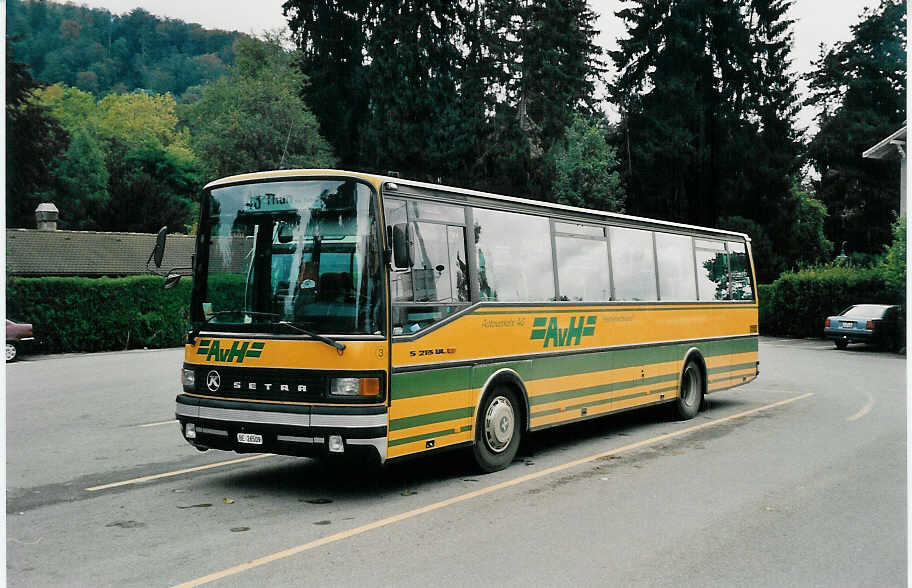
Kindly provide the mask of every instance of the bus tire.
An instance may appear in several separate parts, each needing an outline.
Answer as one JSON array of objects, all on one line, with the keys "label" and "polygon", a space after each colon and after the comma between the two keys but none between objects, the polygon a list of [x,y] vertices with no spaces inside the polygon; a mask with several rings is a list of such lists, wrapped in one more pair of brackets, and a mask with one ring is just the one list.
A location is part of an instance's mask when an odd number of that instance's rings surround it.
[{"label": "bus tire", "polygon": [[673,403],[675,416],[682,420],[688,420],[694,418],[698,413],[704,397],[703,391],[704,379],[703,373],[698,363],[693,360],[688,360],[682,372],[680,389],[678,399]]},{"label": "bus tire", "polygon": [[473,448],[474,459],[479,468],[486,473],[498,471],[507,467],[514,459],[521,441],[522,406],[514,388],[501,384],[493,387],[485,396],[481,403],[476,422],[475,442]]}]

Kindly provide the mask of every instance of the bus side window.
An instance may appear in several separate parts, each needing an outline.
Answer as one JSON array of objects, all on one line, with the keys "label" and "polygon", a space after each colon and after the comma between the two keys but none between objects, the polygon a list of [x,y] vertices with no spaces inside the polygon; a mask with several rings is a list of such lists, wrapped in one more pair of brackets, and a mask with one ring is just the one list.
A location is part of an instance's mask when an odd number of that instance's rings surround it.
[{"label": "bus side window", "polygon": [[653,301],[658,299],[656,279],[654,249],[652,232],[643,230],[618,227],[610,227],[609,232],[611,255],[611,265],[614,278],[615,296],[616,300]]},{"label": "bus side window", "polygon": [[476,245],[480,295],[482,300],[513,301],[526,302],[554,300],[555,294],[549,218],[495,210],[475,208],[473,212],[475,224],[474,235]]},{"label": "bus side window", "polygon": [[723,242],[695,239],[695,250],[697,277],[699,300],[729,300],[728,280],[729,276],[728,256]]},{"label": "bus side window", "polygon": [[659,281],[659,291],[662,301],[697,301],[696,283],[694,279],[694,264],[692,236],[655,232]]},{"label": "bus side window", "polygon": [[444,319],[461,309],[469,300],[469,286],[464,226],[450,223],[464,222],[465,214],[462,207],[445,204],[389,200],[387,206],[387,224],[407,221],[409,226],[411,267],[405,271],[391,271],[392,313],[393,335],[403,335],[415,333]]},{"label": "bus side window", "polygon": [[729,253],[730,269],[731,300],[753,300],[753,290],[751,280],[750,266],[745,243],[729,242],[727,244]]},{"label": "bus side window", "polygon": [[[388,198],[384,202],[384,217],[387,227],[387,248],[391,250],[393,246],[392,239],[393,227],[407,222],[406,207],[406,201]],[[412,275],[410,269],[403,271],[394,271],[390,273],[390,282],[391,302],[404,301],[413,301],[412,282]]]}]

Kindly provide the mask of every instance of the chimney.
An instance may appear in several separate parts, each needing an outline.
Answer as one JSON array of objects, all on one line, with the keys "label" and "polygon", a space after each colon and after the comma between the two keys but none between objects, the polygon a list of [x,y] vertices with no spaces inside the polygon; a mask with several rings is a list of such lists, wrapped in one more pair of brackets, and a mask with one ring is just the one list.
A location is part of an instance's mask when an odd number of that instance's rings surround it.
[{"label": "chimney", "polygon": [[56,231],[59,212],[57,208],[53,203],[46,202],[40,204],[35,210],[37,229],[41,231]]}]

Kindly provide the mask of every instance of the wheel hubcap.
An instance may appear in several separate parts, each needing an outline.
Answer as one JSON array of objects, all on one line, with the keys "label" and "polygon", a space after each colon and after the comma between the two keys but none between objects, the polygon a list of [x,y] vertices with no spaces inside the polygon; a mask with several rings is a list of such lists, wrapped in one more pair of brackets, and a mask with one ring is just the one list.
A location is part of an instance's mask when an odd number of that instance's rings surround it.
[{"label": "wheel hubcap", "polygon": [[515,418],[512,406],[504,396],[499,396],[492,401],[487,410],[485,417],[485,436],[488,447],[495,453],[499,453],[506,449],[513,437]]},{"label": "wheel hubcap", "polygon": [[6,346],[6,360],[8,361],[14,358],[16,354],[16,350],[14,345],[7,343]]}]

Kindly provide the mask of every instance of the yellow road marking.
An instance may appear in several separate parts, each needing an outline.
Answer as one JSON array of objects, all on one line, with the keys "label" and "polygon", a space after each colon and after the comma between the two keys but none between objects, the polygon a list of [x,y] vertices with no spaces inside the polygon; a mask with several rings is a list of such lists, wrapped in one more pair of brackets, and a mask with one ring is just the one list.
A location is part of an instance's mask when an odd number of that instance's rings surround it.
[{"label": "yellow road marking", "polygon": [[866,394],[868,398],[868,402],[863,408],[853,415],[845,419],[848,421],[855,421],[863,417],[868,414],[871,410],[874,403],[874,399],[870,392],[866,390]]},{"label": "yellow road marking", "polygon": [[160,422],[137,425],[138,428],[144,428],[164,425],[173,424],[179,422],[175,419],[164,421]]},{"label": "yellow road marking", "polygon": [[704,423],[630,444],[525,475],[464,494],[328,536],[256,559],[174,586],[173,588],[191,588],[230,576],[310,550],[362,534],[375,529],[383,527],[466,501],[604,458],[700,430],[723,423],[794,402],[814,395],[814,392],[801,395]]},{"label": "yellow road marking", "polygon": [[152,475],[108,484],[86,488],[84,490],[89,492],[93,492],[122,486],[141,483],[157,479],[176,476],[188,473],[200,471],[241,463],[273,456],[275,454],[260,454],[252,456],[220,462],[169,472]]}]

